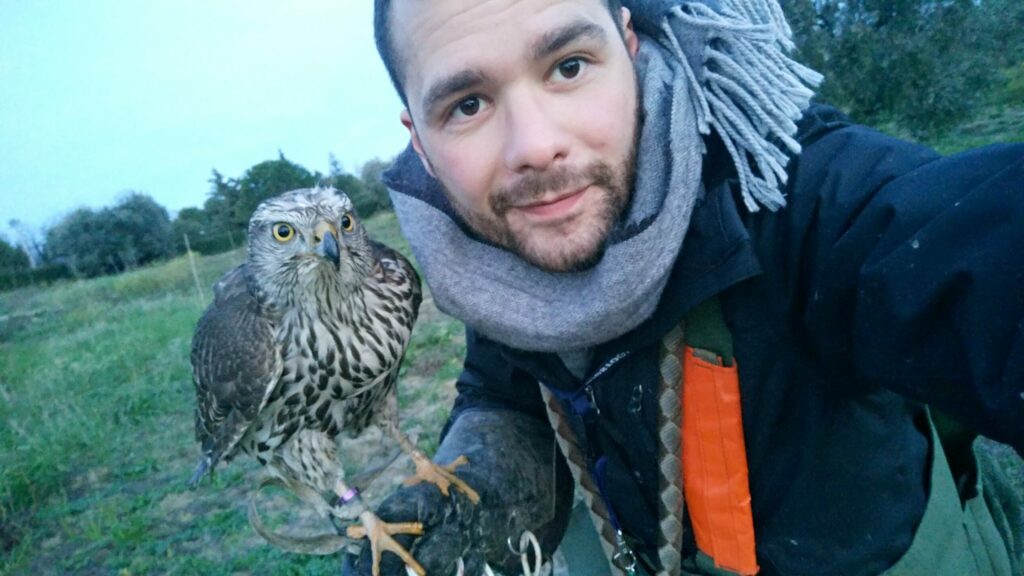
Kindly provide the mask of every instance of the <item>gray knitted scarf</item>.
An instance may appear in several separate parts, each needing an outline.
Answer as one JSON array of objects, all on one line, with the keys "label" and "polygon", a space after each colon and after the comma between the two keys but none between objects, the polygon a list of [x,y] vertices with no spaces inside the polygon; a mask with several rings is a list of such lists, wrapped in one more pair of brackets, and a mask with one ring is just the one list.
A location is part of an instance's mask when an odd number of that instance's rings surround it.
[{"label": "gray knitted scarf", "polygon": [[704,136],[715,130],[732,157],[747,208],[755,212],[761,205],[773,211],[786,204],[780,189],[785,182],[788,153],[799,153],[795,124],[813,93],[803,84],[816,85],[821,76],[789,59],[784,52],[792,47],[789,29],[775,0],[724,0],[714,9],[699,1],[665,8],[667,2],[637,2],[633,12],[641,40],[637,63],[644,120],[639,135],[635,181],[630,208],[613,230],[603,259],[590,270],[570,273],[549,273],[534,267],[508,251],[478,241],[466,235],[452,215],[419,198],[393,191],[391,196],[402,227],[440,309],[488,337],[518,349],[545,352],[581,351],[625,334],[646,319],[655,309],[685,237],[693,207],[703,191],[701,176]]}]

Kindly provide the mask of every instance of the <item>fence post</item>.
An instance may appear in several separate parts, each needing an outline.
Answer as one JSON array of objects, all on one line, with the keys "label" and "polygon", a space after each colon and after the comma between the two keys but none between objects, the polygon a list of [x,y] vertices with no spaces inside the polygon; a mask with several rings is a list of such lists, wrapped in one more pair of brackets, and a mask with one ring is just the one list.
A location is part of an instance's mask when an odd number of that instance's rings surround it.
[{"label": "fence post", "polygon": [[183,235],[186,248],[192,273],[194,279],[198,297],[199,297],[200,308],[204,307],[206,302],[205,295],[203,291],[195,263],[194,253],[191,251],[189,239],[187,233],[183,234]]}]

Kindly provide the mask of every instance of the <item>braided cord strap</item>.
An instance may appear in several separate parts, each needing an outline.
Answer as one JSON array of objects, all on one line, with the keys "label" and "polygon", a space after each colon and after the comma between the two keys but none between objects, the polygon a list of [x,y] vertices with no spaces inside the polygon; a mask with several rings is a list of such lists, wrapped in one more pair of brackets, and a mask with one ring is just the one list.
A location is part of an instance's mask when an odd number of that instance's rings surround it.
[{"label": "braided cord strap", "polygon": [[657,431],[659,443],[658,467],[659,483],[659,534],[658,553],[664,574],[674,576],[680,573],[685,503],[681,465],[682,458],[681,437],[681,420],[682,361],[685,343],[682,326],[678,326],[663,337],[659,353],[661,384],[657,400],[658,406]]},{"label": "braided cord strap", "polygon": [[575,434],[569,425],[562,406],[545,385],[539,384],[550,425],[554,431],[560,449],[567,462],[574,480],[581,491],[592,521],[598,533],[602,549],[614,573],[624,575],[625,571],[618,567],[612,560],[616,550],[616,532],[609,518],[608,510],[599,494],[597,485],[588,469],[583,450]]},{"label": "braided cord strap", "polygon": [[[659,352],[660,368],[660,387],[657,400],[658,406],[657,430],[659,441],[658,467],[659,483],[659,530],[658,554],[663,570],[658,574],[674,576],[681,572],[681,553],[685,507],[681,463],[681,423],[682,357],[685,347],[682,325],[676,327],[663,338]],[[607,508],[590,473],[579,441],[569,425],[562,405],[542,383],[540,388],[550,425],[555,432],[558,444],[567,461],[576,484],[581,490],[582,495],[600,539],[601,546],[614,572],[626,574],[612,559],[616,551],[616,532],[612,525]]]}]

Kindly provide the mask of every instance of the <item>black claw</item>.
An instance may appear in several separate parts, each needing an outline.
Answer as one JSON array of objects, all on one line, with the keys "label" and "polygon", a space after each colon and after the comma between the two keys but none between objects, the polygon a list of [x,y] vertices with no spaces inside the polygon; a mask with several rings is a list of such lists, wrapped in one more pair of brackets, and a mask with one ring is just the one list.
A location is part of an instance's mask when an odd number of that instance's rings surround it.
[{"label": "black claw", "polygon": [[338,517],[332,514],[330,517],[331,522],[335,529],[338,535],[347,536],[347,528],[353,523],[345,521]]}]

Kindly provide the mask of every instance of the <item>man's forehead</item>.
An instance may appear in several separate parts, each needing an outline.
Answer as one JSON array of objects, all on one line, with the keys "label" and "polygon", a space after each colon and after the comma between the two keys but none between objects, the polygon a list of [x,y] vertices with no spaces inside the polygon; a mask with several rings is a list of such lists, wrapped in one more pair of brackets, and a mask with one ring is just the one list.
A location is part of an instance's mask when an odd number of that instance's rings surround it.
[{"label": "man's forehead", "polygon": [[612,22],[603,0],[396,0],[393,5],[391,28],[393,32],[394,48],[401,56],[406,94],[410,101],[419,97],[426,84],[440,76],[448,76],[476,68],[493,57],[529,59],[531,47],[537,45],[546,34],[573,21]]},{"label": "man's forehead", "polygon": [[391,5],[392,28],[397,23],[407,22],[417,29],[420,23],[433,24],[435,28],[444,25],[464,24],[488,18],[495,22],[506,24],[514,22],[517,13],[525,12],[534,15],[560,9],[581,8],[588,11],[598,9],[607,11],[607,0],[392,0]]}]

